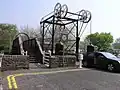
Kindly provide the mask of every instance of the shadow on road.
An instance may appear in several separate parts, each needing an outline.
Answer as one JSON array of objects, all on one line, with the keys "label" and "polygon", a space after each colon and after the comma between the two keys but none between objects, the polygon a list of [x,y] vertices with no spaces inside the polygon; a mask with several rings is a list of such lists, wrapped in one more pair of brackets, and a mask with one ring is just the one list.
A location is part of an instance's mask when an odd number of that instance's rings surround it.
[{"label": "shadow on road", "polygon": [[111,73],[115,73],[120,74],[120,71],[115,71],[111,72],[105,69],[98,68],[90,67],[86,67],[92,70],[95,70],[104,72]]}]

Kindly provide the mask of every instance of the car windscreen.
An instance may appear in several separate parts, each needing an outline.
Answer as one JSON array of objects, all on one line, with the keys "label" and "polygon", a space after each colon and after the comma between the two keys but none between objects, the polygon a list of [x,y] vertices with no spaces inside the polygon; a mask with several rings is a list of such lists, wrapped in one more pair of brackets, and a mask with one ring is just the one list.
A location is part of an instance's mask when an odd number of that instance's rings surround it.
[{"label": "car windscreen", "polygon": [[110,53],[106,52],[99,52],[101,53],[106,57],[111,59],[116,58],[118,58],[116,56]]}]

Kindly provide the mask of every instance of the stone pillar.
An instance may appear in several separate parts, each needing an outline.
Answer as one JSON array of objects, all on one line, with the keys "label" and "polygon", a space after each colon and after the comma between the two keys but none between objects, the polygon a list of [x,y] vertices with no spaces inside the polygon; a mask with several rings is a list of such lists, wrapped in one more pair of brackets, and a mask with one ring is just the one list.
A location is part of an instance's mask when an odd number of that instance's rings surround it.
[{"label": "stone pillar", "polygon": [[83,54],[81,52],[79,55],[79,59],[78,57],[79,61],[79,68],[82,68],[82,66]]}]

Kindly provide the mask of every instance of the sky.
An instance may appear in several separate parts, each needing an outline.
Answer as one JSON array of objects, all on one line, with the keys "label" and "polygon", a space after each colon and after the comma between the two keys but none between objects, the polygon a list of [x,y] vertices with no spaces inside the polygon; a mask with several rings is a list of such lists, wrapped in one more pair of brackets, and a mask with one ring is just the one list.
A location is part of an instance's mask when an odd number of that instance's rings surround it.
[{"label": "sky", "polygon": [[[76,12],[81,10],[84,9],[89,10],[92,14],[92,33],[97,32],[109,32],[113,35],[114,39],[120,37],[120,22],[119,24],[120,18],[120,9],[119,11],[120,5],[120,0],[0,0],[0,23],[8,23],[15,24],[19,27],[22,26],[27,25],[31,27],[35,28],[39,26],[39,23],[42,17],[53,11],[54,9],[55,4],[58,2],[62,4],[67,4],[68,8],[68,11],[72,12]],[[84,36],[88,34],[89,34],[90,30],[90,26],[89,24],[84,34],[82,35]]]}]

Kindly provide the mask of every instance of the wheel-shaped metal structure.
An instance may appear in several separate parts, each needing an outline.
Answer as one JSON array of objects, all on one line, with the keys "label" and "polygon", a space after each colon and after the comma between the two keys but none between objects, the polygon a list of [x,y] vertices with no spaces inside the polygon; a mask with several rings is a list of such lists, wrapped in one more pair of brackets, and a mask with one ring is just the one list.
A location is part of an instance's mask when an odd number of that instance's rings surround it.
[{"label": "wheel-shaped metal structure", "polygon": [[91,12],[86,10],[87,16],[87,18],[86,16],[84,21],[82,22],[87,23],[91,20],[92,14],[91,16]]},{"label": "wheel-shaped metal structure", "polygon": [[61,13],[61,4],[59,3],[57,3],[54,8],[54,16],[56,17],[60,17]]},{"label": "wheel-shaped metal structure", "polygon": [[63,6],[62,4],[61,11],[61,16],[62,18],[66,16],[68,11],[68,8],[66,4],[64,4]]},{"label": "wheel-shaped metal structure", "polygon": [[87,17],[87,13],[86,10],[82,10],[79,12],[78,19],[79,20],[82,22],[84,22],[85,21]]},{"label": "wheel-shaped metal structure", "polygon": [[66,34],[62,34],[61,37],[62,41],[64,41],[68,40],[67,35]]},{"label": "wheel-shaped metal structure", "polygon": [[[49,14],[45,16],[44,20],[41,20],[40,26],[41,28],[40,32],[41,35],[42,49],[45,50],[47,49],[43,46],[47,44],[48,44],[49,49],[51,50],[52,54],[54,54],[55,47],[55,43],[60,41],[64,43],[64,48],[66,52],[66,55],[70,51],[76,50],[76,58],[78,62],[79,58],[78,60],[79,48],[79,42],[80,38],[81,37],[88,24],[84,24],[87,23],[91,20],[91,13],[88,12],[90,11],[82,10],[80,11],[75,13],[71,12],[68,11],[68,8],[66,4],[63,4],[57,3],[54,8],[53,12],[52,12]],[[81,36],[79,33],[82,32]],[[82,21],[82,25],[81,23]],[[79,36],[80,35],[80,37]]]}]

